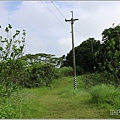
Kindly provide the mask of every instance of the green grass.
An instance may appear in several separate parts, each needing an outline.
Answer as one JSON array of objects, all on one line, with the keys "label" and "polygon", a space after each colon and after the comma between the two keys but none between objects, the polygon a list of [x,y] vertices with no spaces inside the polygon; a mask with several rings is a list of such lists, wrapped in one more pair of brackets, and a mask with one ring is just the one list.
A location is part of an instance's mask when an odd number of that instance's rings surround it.
[{"label": "green grass", "polygon": [[95,104],[91,102],[91,95],[88,90],[87,91],[84,87],[84,84],[81,79],[83,78],[80,76],[78,76],[77,79],[77,83],[78,89],[76,90],[74,90],[73,85],[73,78],[71,77],[63,77],[57,80],[54,80],[50,87],[46,87],[27,89],[21,89],[19,93],[19,95],[20,99],[15,103],[16,111],[17,109],[16,116],[10,117],[13,118],[24,118],[28,119],[32,118],[41,119],[43,118],[48,119],[48,118],[55,119],[60,118],[67,119],[74,118],[78,119],[83,118],[115,118],[119,116],[110,116],[110,110],[103,107],[98,106],[98,104]]}]

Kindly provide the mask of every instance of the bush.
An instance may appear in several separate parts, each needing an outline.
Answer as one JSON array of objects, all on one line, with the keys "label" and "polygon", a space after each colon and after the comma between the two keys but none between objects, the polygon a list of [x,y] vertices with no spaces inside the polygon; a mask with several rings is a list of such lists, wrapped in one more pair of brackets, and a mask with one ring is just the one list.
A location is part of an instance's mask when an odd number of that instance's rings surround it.
[{"label": "bush", "polygon": [[[8,97],[12,94],[11,93],[15,91],[20,80],[24,79],[25,78],[21,76],[25,75],[23,74],[24,64],[22,60],[20,59],[23,54],[23,52],[25,44],[25,34],[26,36],[25,30],[23,30],[22,35],[22,36],[20,34],[22,33],[18,30],[16,30],[15,34],[11,35],[12,27],[9,23],[8,25],[5,29],[5,32],[7,36],[5,38],[1,36],[0,37],[0,93],[0,97],[4,97],[2,96]],[[21,37],[21,39],[20,40],[20,35]],[[1,29],[1,25],[0,27]]]},{"label": "bush", "polygon": [[97,85],[91,88],[90,91],[90,92],[92,96],[92,102],[100,104],[105,104],[105,103],[110,105],[116,108],[120,108],[120,100],[119,102],[120,98],[120,88],[116,88],[112,85],[108,85],[102,84],[101,85]]},{"label": "bush", "polygon": [[12,103],[13,102],[9,101],[10,100],[5,98],[1,99],[0,97],[0,119],[9,119],[13,117],[14,116],[16,116],[16,112],[17,114],[15,107]]},{"label": "bush", "polygon": [[73,75],[73,71],[72,67],[62,67],[59,69],[61,76],[72,76]]},{"label": "bush", "polygon": [[113,75],[107,72],[102,72],[104,73],[99,73],[87,74],[83,76],[81,77],[83,77],[83,81],[85,84],[86,88],[89,88],[96,85],[104,83],[102,84],[110,84],[115,85],[115,80],[114,82],[115,79]]},{"label": "bush", "polygon": [[77,75],[80,75],[85,73],[84,69],[81,67],[80,66],[76,66],[76,71]]},{"label": "bush", "polygon": [[49,86],[52,81],[53,79],[54,81],[54,79],[59,77],[59,74],[58,74],[56,69],[53,65],[44,63],[36,63],[38,64],[33,64],[27,68],[26,67],[27,75],[27,80],[23,82],[23,85],[26,87],[30,87],[28,88],[34,87],[45,86]]},{"label": "bush", "polygon": [[83,77],[79,76],[77,78],[77,88],[80,89],[85,89],[85,84],[82,80],[82,78]]}]

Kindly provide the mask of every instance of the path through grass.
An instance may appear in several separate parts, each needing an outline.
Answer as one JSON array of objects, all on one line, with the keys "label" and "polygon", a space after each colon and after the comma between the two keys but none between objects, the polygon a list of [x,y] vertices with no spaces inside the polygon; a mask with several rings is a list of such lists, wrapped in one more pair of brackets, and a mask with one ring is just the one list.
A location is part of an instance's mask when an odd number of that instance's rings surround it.
[{"label": "path through grass", "polygon": [[[22,114],[20,118],[52,118],[50,119],[57,118],[65,118],[63,119],[72,118],[78,118],[76,119],[85,118],[110,118],[109,113],[109,111],[105,109],[100,109],[97,105],[90,103],[91,97],[91,96],[83,87],[82,85],[81,88],[76,90],[73,89],[73,78],[71,77],[64,77],[60,79],[53,82],[49,88],[41,88],[27,89],[23,89],[21,92],[21,94],[30,93],[25,97],[24,104],[21,108],[21,114]],[[80,77],[77,78],[79,84],[80,83],[81,77]]]}]

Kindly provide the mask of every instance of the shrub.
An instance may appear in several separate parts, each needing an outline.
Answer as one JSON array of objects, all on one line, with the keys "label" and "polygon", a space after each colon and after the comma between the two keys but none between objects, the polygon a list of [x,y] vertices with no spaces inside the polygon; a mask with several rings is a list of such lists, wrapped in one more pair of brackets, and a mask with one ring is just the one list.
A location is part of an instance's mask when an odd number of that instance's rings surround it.
[{"label": "shrub", "polygon": [[45,63],[36,63],[38,64],[33,64],[27,68],[26,67],[27,75],[27,80],[23,82],[23,85],[26,87],[30,87],[28,88],[34,87],[45,86],[49,86],[52,81],[53,79],[54,81],[54,79],[59,77],[59,73],[57,73],[57,71],[55,67],[53,65]]},{"label": "shrub", "polygon": [[80,75],[85,73],[84,69],[81,67],[80,66],[76,66],[76,71],[77,75]]},{"label": "shrub", "polygon": [[105,104],[105,103],[110,105],[116,108],[119,108],[120,106],[120,100],[119,102],[120,98],[120,90],[119,92],[120,88],[116,88],[112,85],[108,84],[110,85],[100,84],[102,85],[97,85],[91,88],[90,91],[90,92],[92,96],[92,102],[100,104]]},{"label": "shrub", "polygon": [[61,76],[72,76],[73,75],[73,71],[72,67],[62,67],[59,69],[60,71]]},{"label": "shrub", "polygon": [[17,84],[19,84],[19,80],[22,80],[23,70],[23,66],[24,66],[23,62],[20,58],[23,54],[23,52],[25,44],[25,37],[26,33],[24,29],[22,33],[21,40],[20,37],[20,31],[18,30],[16,30],[15,34],[11,35],[12,27],[9,23],[8,26],[4,29],[7,35],[4,39],[1,35],[0,38],[0,91],[1,89],[0,97],[7,96],[9,97],[13,91],[15,91],[17,87]]},{"label": "shrub", "polygon": [[86,86],[86,88],[89,88],[96,85],[104,83],[102,84],[110,84],[115,85],[115,80],[114,82],[115,79],[113,75],[107,72],[102,72],[104,73],[99,73],[87,74],[83,76],[82,75],[82,79]]},{"label": "shrub", "polygon": [[79,76],[77,78],[77,88],[80,89],[85,89],[85,84],[82,80],[82,78],[83,77]]}]

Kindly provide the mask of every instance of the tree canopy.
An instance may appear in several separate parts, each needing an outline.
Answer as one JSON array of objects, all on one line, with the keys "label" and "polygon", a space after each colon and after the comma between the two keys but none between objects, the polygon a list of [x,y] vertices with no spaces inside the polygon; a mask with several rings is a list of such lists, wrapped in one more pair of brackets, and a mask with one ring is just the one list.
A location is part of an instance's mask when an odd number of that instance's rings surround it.
[{"label": "tree canopy", "polygon": [[[88,72],[103,71],[107,71],[114,75],[117,80],[119,79],[120,77],[120,26],[116,26],[116,27],[109,28],[104,30],[102,33],[102,41],[93,39],[95,38],[90,38],[82,42],[79,46],[75,47],[76,59],[76,65],[77,73],[80,74]],[[73,66],[73,59],[72,50],[69,50],[71,51],[67,54],[66,59],[63,63],[63,66]],[[119,81],[115,81],[117,82]]]},{"label": "tree canopy", "polygon": [[[82,42],[79,46],[75,47],[76,60],[77,72],[79,74],[81,74],[87,72],[93,72],[96,66],[97,69],[98,66],[94,56],[94,54],[98,49],[100,46],[100,41],[98,40],[93,39],[95,38],[90,38],[87,40]],[[66,59],[66,60],[63,64],[63,66],[71,66],[72,68],[73,64],[72,59],[73,59],[72,54],[72,50],[67,54]]]}]

